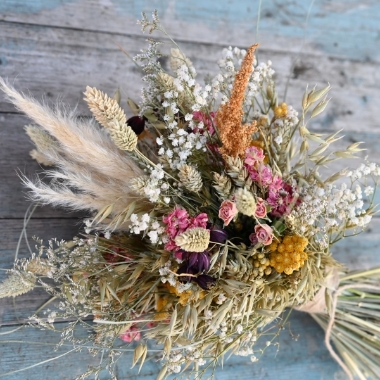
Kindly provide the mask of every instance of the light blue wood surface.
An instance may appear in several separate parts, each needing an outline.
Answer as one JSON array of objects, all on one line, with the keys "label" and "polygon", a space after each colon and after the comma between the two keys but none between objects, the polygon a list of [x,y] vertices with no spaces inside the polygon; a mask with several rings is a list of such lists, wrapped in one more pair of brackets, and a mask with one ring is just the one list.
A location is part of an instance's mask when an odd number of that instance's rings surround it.
[{"label": "light blue wood surface", "polygon": [[[145,39],[135,21],[142,11],[158,10],[168,31],[183,44],[184,50],[194,62],[201,76],[216,70],[215,62],[222,47],[230,45],[245,47],[258,40],[261,44],[260,59],[271,59],[277,72],[281,95],[290,72],[289,102],[297,108],[305,85],[332,83],[333,99],[325,117],[315,121],[314,127],[319,131],[329,132],[345,127],[347,132],[344,142],[365,141],[373,161],[380,162],[380,125],[379,120],[380,98],[380,2],[376,0],[313,0],[262,0],[261,17],[257,35],[257,15],[260,1],[238,0],[200,1],[162,0],[0,0],[0,76],[6,76],[20,88],[31,90],[37,98],[55,99],[60,95],[70,106],[79,103],[78,110],[85,115],[89,115],[81,96],[85,86],[89,84],[110,92],[120,85],[124,96],[139,97],[140,75],[114,44],[119,43],[131,54],[137,53]],[[271,346],[258,363],[251,363],[249,358],[233,357],[225,363],[224,370],[216,371],[216,379],[344,379],[342,372],[324,347],[323,333],[308,315],[295,312],[287,329],[281,333],[279,353]],[[11,268],[24,213],[28,206],[15,172],[18,167],[30,174],[39,168],[28,156],[30,145],[23,133],[23,126],[27,121],[0,97],[0,182],[1,268]],[[60,338],[48,331],[25,328],[12,334],[0,336],[0,376],[5,374],[63,354],[67,349],[52,350]],[[4,377],[12,380],[25,379],[29,380],[71,379],[100,361],[84,351],[67,355],[34,368]],[[380,265],[380,218],[376,218],[370,230],[357,239],[344,241],[334,249],[338,258],[352,268],[367,268],[372,265]],[[77,216],[46,208],[37,210],[29,226],[32,233],[44,238],[68,238],[79,229]],[[1,334],[18,326],[46,300],[39,290],[15,300],[0,300]],[[160,364],[153,359],[144,366],[140,375],[131,367],[131,355],[126,355],[119,362],[117,373],[120,379],[154,379]],[[27,248],[23,242],[20,255],[28,255]],[[33,343],[16,343],[21,340]]]}]

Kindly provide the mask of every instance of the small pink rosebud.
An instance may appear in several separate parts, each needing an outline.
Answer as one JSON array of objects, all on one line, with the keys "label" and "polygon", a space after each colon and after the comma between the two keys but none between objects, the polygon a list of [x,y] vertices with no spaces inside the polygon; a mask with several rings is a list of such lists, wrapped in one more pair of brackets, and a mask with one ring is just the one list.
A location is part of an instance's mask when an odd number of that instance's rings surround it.
[{"label": "small pink rosebud", "polygon": [[238,211],[235,203],[229,200],[224,200],[226,201],[223,201],[220,207],[218,215],[220,219],[222,219],[224,223],[224,226],[227,226],[236,215],[237,215]]},{"label": "small pink rosebud", "polygon": [[267,214],[267,211],[265,201],[261,198],[258,197],[257,200],[255,215],[258,218],[265,218]]},{"label": "small pink rosebud", "polygon": [[255,227],[255,231],[256,237],[259,243],[261,243],[264,245],[270,245],[272,242],[273,236],[273,232],[272,228],[268,225],[266,224],[262,224],[260,225],[256,225]]}]

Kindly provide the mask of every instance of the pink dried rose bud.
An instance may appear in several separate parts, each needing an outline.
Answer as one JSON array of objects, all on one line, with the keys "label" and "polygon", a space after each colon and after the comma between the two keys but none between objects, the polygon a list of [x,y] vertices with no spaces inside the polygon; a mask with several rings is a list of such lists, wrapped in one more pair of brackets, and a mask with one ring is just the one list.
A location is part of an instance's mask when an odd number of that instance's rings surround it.
[{"label": "pink dried rose bud", "polygon": [[255,231],[256,237],[258,242],[263,244],[264,245],[269,245],[272,243],[273,237],[273,231],[271,227],[269,225],[265,224],[260,224],[262,225],[256,225],[255,227]]},{"label": "pink dried rose bud", "polygon": [[130,343],[133,341],[139,341],[141,338],[141,333],[136,325],[134,324],[128,329],[126,331],[119,335],[119,338],[125,342]]},{"label": "pink dried rose bud", "polygon": [[258,197],[257,199],[255,215],[258,218],[265,218],[267,214],[266,204],[264,200],[262,198]]},{"label": "pink dried rose bud", "polygon": [[238,211],[235,203],[229,200],[224,200],[226,201],[223,201],[220,207],[218,215],[220,219],[222,219],[224,223],[224,226],[227,226],[236,215],[237,215]]},{"label": "pink dried rose bud", "polygon": [[250,241],[252,245],[256,245],[258,243],[258,239],[257,238],[256,233],[251,233],[249,236]]}]

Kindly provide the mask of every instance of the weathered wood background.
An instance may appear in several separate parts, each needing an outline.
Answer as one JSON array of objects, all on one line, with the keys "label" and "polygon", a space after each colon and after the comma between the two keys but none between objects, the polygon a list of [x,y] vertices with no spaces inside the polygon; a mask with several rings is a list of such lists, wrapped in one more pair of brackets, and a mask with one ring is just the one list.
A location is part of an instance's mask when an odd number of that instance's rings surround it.
[{"label": "weathered wood background", "polygon": [[[202,75],[217,72],[216,62],[222,48],[228,45],[246,47],[254,42],[260,42],[259,60],[271,59],[278,76],[280,95],[284,92],[286,80],[290,78],[287,101],[297,109],[305,85],[331,83],[333,98],[326,113],[313,124],[315,130],[329,133],[345,127],[345,137],[341,145],[364,140],[372,160],[380,163],[379,137],[380,133],[380,2],[376,0],[263,0],[261,4],[261,20],[257,26],[259,0],[191,0],[0,0],[0,75],[15,83],[17,88],[30,91],[36,98],[51,102],[61,99],[84,115],[90,114],[82,100],[82,93],[88,83],[112,94],[119,85],[124,97],[138,98],[141,85],[139,72],[117,46],[121,46],[132,56],[138,52],[146,38],[135,23],[141,12],[157,9],[169,33],[176,38]],[[227,361],[224,370],[217,372],[216,379],[344,379],[342,372],[324,347],[322,330],[306,315],[294,312],[290,329],[282,332],[280,352],[270,349],[259,363],[251,364],[248,358],[234,358]],[[41,169],[27,154],[32,147],[22,128],[28,121],[0,96],[0,210],[1,242],[0,268],[11,268],[25,213],[29,205],[17,174],[18,170],[30,175]],[[10,379],[71,379],[99,361],[85,352],[70,354],[25,371],[7,375],[9,371],[19,370],[66,353],[69,348],[64,346],[55,352],[54,345],[60,338],[46,331],[24,328],[12,334],[0,336],[0,375]],[[343,241],[335,250],[337,257],[350,268],[365,268],[379,264],[380,219],[375,218],[370,229],[354,241]],[[80,229],[79,215],[44,207],[36,210],[28,226],[28,232],[43,238],[69,238]],[[20,326],[28,316],[46,301],[46,296],[38,290],[14,300],[0,300],[0,334]],[[159,366],[155,361],[147,362],[140,375],[130,369],[131,357],[127,355],[117,366],[120,379],[134,378],[154,379]],[[27,245],[22,242],[20,256],[28,255]],[[6,275],[2,269],[0,279]]]}]

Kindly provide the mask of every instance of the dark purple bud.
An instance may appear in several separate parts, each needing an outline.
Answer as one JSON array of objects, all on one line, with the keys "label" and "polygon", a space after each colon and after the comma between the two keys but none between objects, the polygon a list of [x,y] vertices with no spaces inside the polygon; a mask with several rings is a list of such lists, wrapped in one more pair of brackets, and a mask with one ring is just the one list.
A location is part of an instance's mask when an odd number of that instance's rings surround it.
[{"label": "dark purple bud", "polygon": [[132,129],[136,135],[140,135],[144,130],[145,126],[145,120],[143,117],[137,116],[133,116],[127,120],[127,123]]},{"label": "dark purple bud", "polygon": [[210,264],[210,260],[208,251],[205,251],[200,253],[194,252],[190,252],[182,251],[182,259],[186,261],[187,268],[191,268],[194,274],[195,273],[200,273],[204,271],[209,269]]},{"label": "dark purple bud", "polygon": [[176,257],[181,259],[182,261],[189,260],[190,256],[193,253],[182,250],[180,250],[176,252]]},{"label": "dark purple bud", "polygon": [[189,267],[194,267],[196,269],[198,265],[197,266],[198,262],[198,253],[191,253],[190,252],[189,257],[188,263]]},{"label": "dark purple bud", "polygon": [[[177,274],[195,274],[195,270],[193,268],[189,267],[187,262],[184,262],[177,271]],[[178,279],[181,282],[186,283],[192,281],[192,279],[195,277],[187,276],[179,276]]]},{"label": "dark purple bud", "polygon": [[225,230],[214,227],[213,226],[210,230],[210,240],[211,242],[223,244],[227,240],[228,236],[227,232]]},{"label": "dark purple bud", "polygon": [[193,278],[193,281],[197,283],[201,288],[205,290],[209,290],[211,286],[215,283],[216,280],[210,276],[204,274],[197,277],[198,278]]},{"label": "dark purple bud", "polygon": [[201,272],[206,271],[209,269],[210,265],[210,260],[209,255],[207,251],[204,252],[198,253],[197,252],[198,257],[197,262],[197,266],[198,272]]}]

